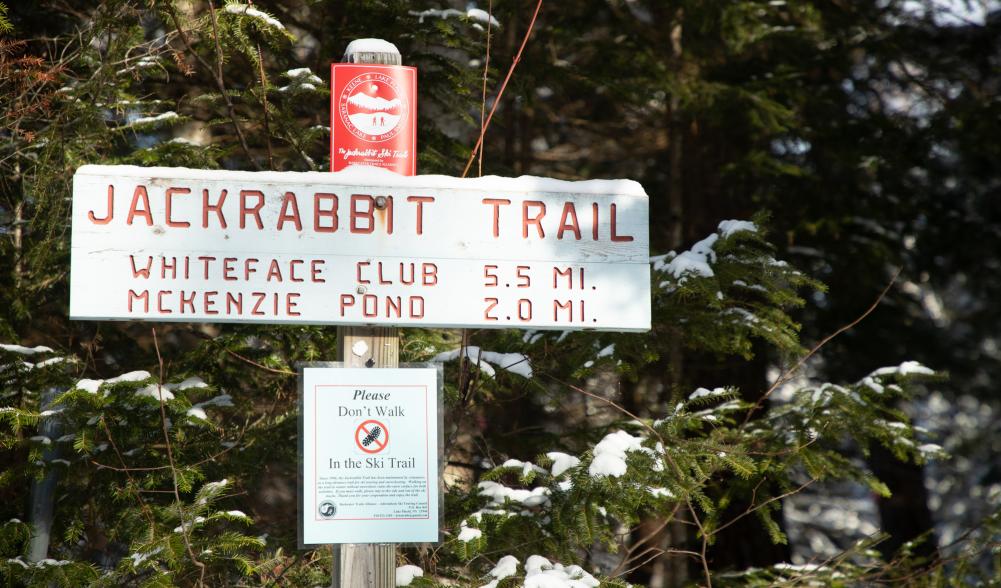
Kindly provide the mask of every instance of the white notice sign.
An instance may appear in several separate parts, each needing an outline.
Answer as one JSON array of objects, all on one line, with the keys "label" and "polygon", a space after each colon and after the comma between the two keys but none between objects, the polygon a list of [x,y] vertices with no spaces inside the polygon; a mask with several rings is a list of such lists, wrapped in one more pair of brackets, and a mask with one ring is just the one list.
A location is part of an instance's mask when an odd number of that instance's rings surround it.
[{"label": "white notice sign", "polygon": [[303,544],[437,542],[439,522],[437,416],[437,369],[431,368],[382,369],[304,367],[302,378],[302,490],[300,514]]},{"label": "white notice sign", "polygon": [[442,176],[401,176],[386,170],[353,166],[338,173],[248,172],[119,166],[82,166],[74,177],[72,227],[70,316],[75,319],[380,325],[641,331],[650,329],[650,280],[647,197],[639,183],[627,180],[564,181],[534,177],[461,179]]}]

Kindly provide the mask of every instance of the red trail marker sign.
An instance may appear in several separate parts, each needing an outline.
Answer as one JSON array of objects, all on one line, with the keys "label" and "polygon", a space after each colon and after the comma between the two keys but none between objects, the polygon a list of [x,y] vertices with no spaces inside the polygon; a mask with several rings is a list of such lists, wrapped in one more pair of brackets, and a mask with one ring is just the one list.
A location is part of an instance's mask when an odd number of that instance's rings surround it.
[{"label": "red trail marker sign", "polygon": [[339,171],[351,165],[366,165],[385,168],[403,175],[414,175],[416,171],[416,68],[403,66],[349,63],[331,65],[331,171]]}]

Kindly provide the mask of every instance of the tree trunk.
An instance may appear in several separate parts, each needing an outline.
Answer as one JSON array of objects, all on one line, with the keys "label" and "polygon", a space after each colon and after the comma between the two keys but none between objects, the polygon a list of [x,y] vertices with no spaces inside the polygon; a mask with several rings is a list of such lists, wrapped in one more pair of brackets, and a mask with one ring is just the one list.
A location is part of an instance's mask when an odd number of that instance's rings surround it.
[{"label": "tree trunk", "polygon": [[937,552],[937,545],[931,513],[928,507],[928,494],[924,484],[923,466],[898,460],[893,454],[881,446],[874,446],[868,463],[877,478],[885,482],[892,493],[890,497],[876,499],[881,521],[881,529],[891,536],[877,546],[879,550],[888,561],[904,544],[917,538],[923,534],[929,533],[929,537],[914,549],[915,553],[927,556],[934,556]]},{"label": "tree trunk", "polygon": [[[31,486],[31,506],[30,513],[31,535],[27,557],[28,561],[37,562],[47,558],[54,516],[55,491],[58,478],[56,470],[48,467],[43,478],[34,480]],[[39,434],[54,440],[43,454],[43,461],[49,463],[58,457],[58,444],[54,442],[61,432],[61,427],[57,417],[50,416],[43,419],[39,425]],[[42,411],[50,408],[53,400],[58,396],[60,390],[50,387],[41,392],[40,405]]]}]

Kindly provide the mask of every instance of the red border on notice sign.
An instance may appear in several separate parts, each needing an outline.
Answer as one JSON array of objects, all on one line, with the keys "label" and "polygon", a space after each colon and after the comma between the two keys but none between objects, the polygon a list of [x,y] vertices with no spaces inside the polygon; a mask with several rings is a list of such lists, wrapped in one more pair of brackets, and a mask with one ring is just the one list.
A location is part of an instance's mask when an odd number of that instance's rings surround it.
[{"label": "red border on notice sign", "polygon": [[[424,395],[425,455],[425,479],[428,486],[425,491],[427,510],[427,515],[422,517],[370,517],[321,519],[317,515],[317,507],[319,503],[318,486],[314,478],[313,485],[313,496],[314,500],[312,506],[314,521],[322,523],[330,522],[364,520],[425,520],[430,519],[430,486],[431,482],[429,466],[431,451],[430,445],[429,394],[427,385],[382,385],[364,384],[365,387],[392,388],[413,388],[422,390]],[[313,398],[313,473],[319,471],[317,440],[316,432],[318,427],[318,396],[321,388],[340,388],[355,389],[360,385],[354,384],[315,384]]]},{"label": "red border on notice sign", "polygon": [[336,172],[352,165],[368,165],[388,169],[402,175],[412,176],[416,174],[416,126],[417,92],[416,67],[372,64],[348,64],[336,63],[331,65],[330,125],[330,170]]}]

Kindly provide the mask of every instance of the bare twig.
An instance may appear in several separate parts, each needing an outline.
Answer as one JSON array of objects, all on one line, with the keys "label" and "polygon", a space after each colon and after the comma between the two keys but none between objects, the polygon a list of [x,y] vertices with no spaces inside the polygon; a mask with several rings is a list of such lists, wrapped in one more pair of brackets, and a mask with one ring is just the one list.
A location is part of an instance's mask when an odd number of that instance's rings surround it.
[{"label": "bare twig", "polygon": [[206,565],[198,560],[191,545],[189,533],[190,529],[185,520],[184,511],[179,491],[178,474],[169,435],[164,401],[162,393],[164,380],[164,364],[159,347],[155,329],[153,327],[152,333],[159,366],[159,375],[157,388],[161,418],[161,426],[165,442],[173,483],[173,493],[181,520],[180,528],[188,554],[193,563],[200,571],[199,586],[204,586],[204,581],[206,570]]},{"label": "bare twig", "polygon": [[619,573],[618,576],[625,576],[634,571],[665,554],[665,549],[654,547],[650,547],[643,551],[638,557],[646,555],[645,559],[639,563]]},{"label": "bare twig", "polygon": [[[121,468],[102,463],[95,460],[89,460],[92,464],[98,467],[115,471],[130,472],[157,471],[170,469],[170,466],[138,467],[125,466],[124,462]],[[190,464],[193,468],[212,461],[229,452],[239,445],[238,441],[243,438],[243,431],[237,439],[237,442],[230,446],[197,462]]]},{"label": "bare twig", "polygon": [[[662,531],[671,521],[673,517],[673,512],[672,517],[664,519],[655,529],[639,540],[634,542],[632,546],[627,549],[621,561],[616,568],[609,572],[609,577],[615,577],[627,574],[638,566],[627,569],[624,569],[633,562],[647,554],[652,550],[658,551],[658,556],[662,553],[664,549],[648,546],[637,554],[636,552],[648,542]],[[675,506],[676,513],[678,506]]]},{"label": "bare twig", "polygon": [[[459,352],[458,387],[460,394],[460,403],[455,407],[453,419],[457,422],[464,420],[469,414],[470,403],[479,377],[479,368],[474,376],[467,375],[469,362],[466,351],[469,339],[469,333],[468,329],[462,329]],[[451,430],[443,445],[446,456],[451,455],[451,451],[462,427],[454,426]],[[481,364],[477,357],[477,368]]]},{"label": "bare twig", "polygon": [[[739,520],[774,502],[778,501],[798,493],[815,482],[815,479],[811,479],[796,488],[780,495],[771,498],[757,505],[751,506],[744,512],[722,525],[713,530],[712,534],[718,533],[734,524]],[[757,488],[754,489],[756,493]]]},{"label": "bare twig", "polygon": [[666,449],[667,444],[658,431],[631,412],[613,401],[585,390],[548,374],[544,374],[552,380],[568,387],[573,390],[592,398],[602,401],[616,409],[622,413],[632,418],[638,424],[650,432],[661,444],[664,448],[662,455],[664,459],[680,479],[685,477],[684,472]]},{"label": "bare twig", "polygon": [[[486,42],[484,66],[482,82],[482,89],[480,125],[480,129],[481,137],[485,132],[486,127],[485,122],[488,77],[490,57],[491,39],[492,30],[490,24],[492,20],[492,0],[488,1],[488,14],[486,30]],[[478,153],[478,176],[482,176],[483,168],[483,149],[481,148]]]},{"label": "bare twig", "polygon": [[140,504],[141,509],[153,529],[155,529],[155,523],[151,512],[148,506],[142,498],[138,485],[131,475],[130,468],[127,467],[123,456],[114,440],[109,427],[103,415],[101,415],[100,420],[109,441],[120,462],[123,466],[120,470],[117,468],[110,468],[115,470],[124,472],[135,495]]},{"label": "bare twig", "polygon": [[233,103],[226,91],[223,73],[223,51],[221,45],[217,19],[213,1],[209,0],[207,3],[210,13],[210,19],[212,26],[212,32],[216,50],[216,62],[217,66],[216,81],[227,108],[227,112],[232,122],[237,133],[242,146],[251,163],[257,171],[260,167],[252,156],[242,130],[238,121]]},{"label": "bare twig", "polygon": [[237,353],[231,350],[227,349],[225,351],[231,355],[245,362],[258,368],[272,373],[284,375],[289,375],[293,376],[297,375],[297,372],[272,368],[263,365]]},{"label": "bare twig", "polygon": [[[926,565],[920,566],[909,574],[902,576],[887,577],[887,575],[897,568],[906,555],[900,554],[886,566],[880,568],[862,577],[874,583],[884,583],[890,585],[900,585],[905,584],[910,580],[933,571],[969,555],[971,552],[968,548],[956,550],[953,555],[946,557],[940,555]],[[984,517],[948,544],[939,546],[938,553],[951,551],[956,547],[971,538],[973,534],[981,530],[996,518],[992,517]],[[1001,547],[1001,541],[995,541],[988,540],[983,542],[980,552],[988,550],[994,550]]]},{"label": "bare twig", "polygon": [[663,438],[654,428],[647,424],[636,415],[621,406],[613,401],[588,391],[550,375],[543,374],[556,382],[565,386],[577,392],[585,395],[594,399],[599,400],[609,405],[624,414],[632,418],[640,425],[646,429],[659,440],[663,443]]},{"label": "bare twig", "polygon": [[[270,170],[274,170],[274,165],[270,125],[269,106],[267,96],[267,80],[263,64],[263,54],[259,41],[256,45],[258,60],[258,65],[262,96],[263,110],[263,119],[269,167]],[[248,0],[248,6],[253,6],[253,0]]]},{"label": "bare twig", "polygon": [[866,311],[848,324],[844,325],[823,339],[816,345],[794,365],[779,376],[769,389],[761,396],[746,416],[744,423],[748,422],[753,414],[760,408],[770,395],[782,385],[790,380],[793,374],[797,371],[813,356],[831,340],[854,327],[870,315],[878,306],[885,297],[901,273],[902,268],[898,268],[887,285]]},{"label": "bare twig", "polygon": [[703,524],[697,514],[696,510],[689,499],[686,503],[701,536],[701,549],[698,558],[700,559],[702,566],[707,588],[712,588],[712,578],[707,559],[707,552],[709,537]]},{"label": "bare twig", "polygon": [[95,460],[90,460],[90,463],[101,469],[108,469],[113,471],[128,472],[158,471],[162,470],[169,469],[169,466],[143,467],[130,467],[123,464],[123,467],[117,467],[102,463]]},{"label": "bare twig", "polygon": [[269,582],[264,588],[269,588],[272,586],[276,586],[286,573],[296,565],[299,561],[301,557],[301,553],[296,553],[291,562],[287,565],[283,565],[280,573],[279,573],[272,579]]},{"label": "bare twig", "polygon": [[227,114],[231,121],[243,151],[253,167],[259,171],[260,167],[254,158],[251,152],[238,118],[232,101],[227,91],[222,71],[222,51],[219,39],[216,16],[213,3],[209,0],[208,5],[210,9],[212,26],[216,49],[216,60],[217,64],[215,68],[204,59],[194,48],[188,36],[184,30],[177,15],[172,3],[166,3],[167,9],[172,21],[189,53],[193,55],[198,63],[207,71],[212,78],[226,106]]},{"label": "bare twig", "polygon": [[462,177],[466,177],[478,153],[482,147],[486,131],[499,104],[509,81],[521,59],[522,54],[525,48],[533,30],[540,10],[544,0],[538,0],[535,10],[519,49],[500,88],[485,122],[482,127],[477,142],[463,171]]},{"label": "bare twig", "polygon": [[260,76],[264,131],[265,136],[269,167],[270,170],[274,170],[273,150],[270,127],[270,120],[269,107],[267,95],[267,85],[266,76],[263,65],[263,54],[259,42],[257,46],[259,72]]}]

